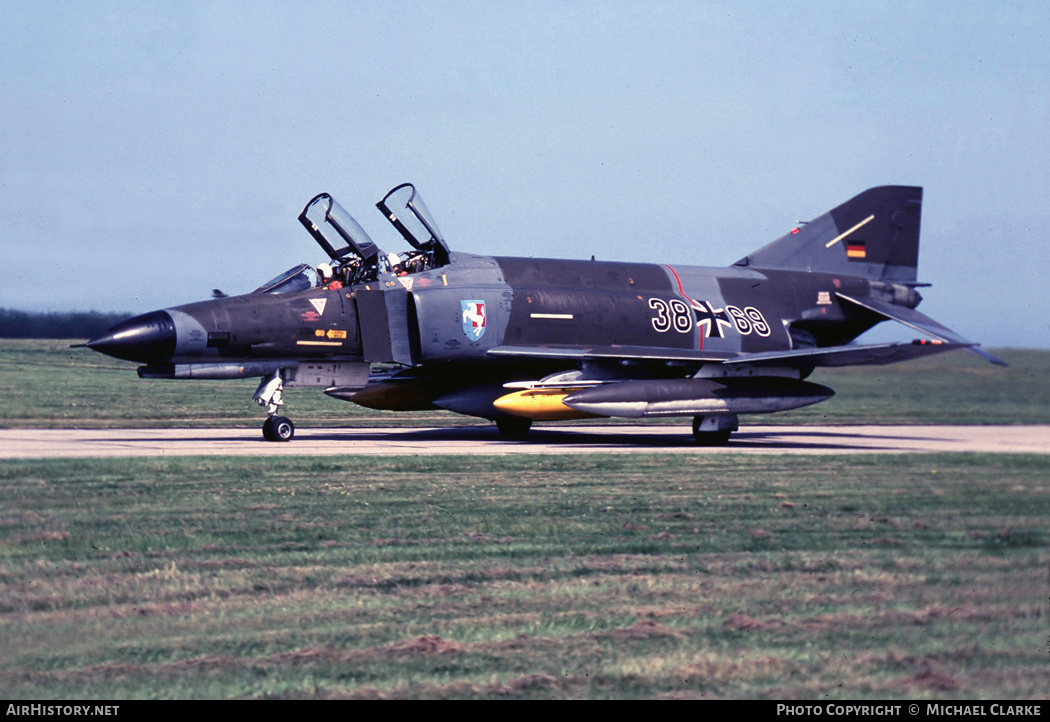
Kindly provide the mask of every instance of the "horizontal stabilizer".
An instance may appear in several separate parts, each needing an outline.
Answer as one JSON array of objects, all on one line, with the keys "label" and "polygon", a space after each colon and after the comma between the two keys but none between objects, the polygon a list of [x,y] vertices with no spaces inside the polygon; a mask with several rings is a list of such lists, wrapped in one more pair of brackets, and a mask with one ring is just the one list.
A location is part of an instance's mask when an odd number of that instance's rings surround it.
[{"label": "horizontal stabilizer", "polygon": [[616,345],[601,346],[579,345],[546,345],[542,346],[498,346],[487,351],[490,356],[553,359],[583,360],[596,359],[628,359],[637,360],[721,362],[736,356],[738,354],[674,348]]},{"label": "horizontal stabilizer", "polygon": [[888,343],[864,345],[850,345],[821,348],[810,348],[745,354],[725,362],[727,366],[747,365],[787,367],[791,368],[830,367],[857,365],[884,365],[963,348],[968,348],[967,344],[958,344],[939,341],[917,341],[910,343]]},{"label": "horizontal stabilizer", "polygon": [[913,309],[869,298],[858,299],[838,293],[837,297],[928,335],[938,340],[957,345],[997,365],[1008,366],[1006,362],[983,349],[977,344],[966,339],[957,333],[929,317]]}]

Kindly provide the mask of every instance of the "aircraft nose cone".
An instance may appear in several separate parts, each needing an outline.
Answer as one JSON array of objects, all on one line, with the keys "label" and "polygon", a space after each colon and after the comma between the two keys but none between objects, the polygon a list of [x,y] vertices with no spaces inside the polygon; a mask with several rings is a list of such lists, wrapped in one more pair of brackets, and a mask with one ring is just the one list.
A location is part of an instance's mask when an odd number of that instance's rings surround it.
[{"label": "aircraft nose cone", "polygon": [[166,363],[174,352],[176,344],[176,332],[174,323],[170,315],[165,311],[155,311],[126,320],[114,326],[102,334],[88,341],[85,345],[94,350],[118,358],[153,365]]}]

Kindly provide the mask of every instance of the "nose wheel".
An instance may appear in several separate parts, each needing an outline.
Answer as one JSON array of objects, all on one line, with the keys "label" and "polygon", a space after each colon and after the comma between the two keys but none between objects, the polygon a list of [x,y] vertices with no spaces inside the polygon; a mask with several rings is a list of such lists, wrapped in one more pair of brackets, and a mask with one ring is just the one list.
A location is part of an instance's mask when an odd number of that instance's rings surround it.
[{"label": "nose wheel", "polygon": [[289,418],[282,416],[275,415],[267,418],[262,427],[264,438],[269,441],[287,442],[293,438],[295,430],[294,424]]}]

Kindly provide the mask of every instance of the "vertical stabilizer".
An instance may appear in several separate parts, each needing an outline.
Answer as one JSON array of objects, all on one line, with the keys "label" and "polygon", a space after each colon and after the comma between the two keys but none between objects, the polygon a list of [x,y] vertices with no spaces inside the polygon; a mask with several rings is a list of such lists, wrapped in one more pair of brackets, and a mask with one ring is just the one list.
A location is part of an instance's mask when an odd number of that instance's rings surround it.
[{"label": "vertical stabilizer", "polygon": [[921,214],[922,187],[882,186],[869,189],[738,261],[736,265],[745,265],[760,268],[823,272],[865,277],[871,279],[909,283],[916,281]]}]

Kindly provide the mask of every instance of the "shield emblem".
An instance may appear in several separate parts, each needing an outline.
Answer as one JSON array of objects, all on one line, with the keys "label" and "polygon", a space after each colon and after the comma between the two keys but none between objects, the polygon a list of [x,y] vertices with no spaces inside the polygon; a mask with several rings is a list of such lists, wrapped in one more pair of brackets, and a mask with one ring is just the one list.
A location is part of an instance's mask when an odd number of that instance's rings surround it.
[{"label": "shield emblem", "polygon": [[472,341],[478,341],[484,334],[486,330],[486,313],[485,302],[482,300],[461,300],[462,318],[462,327],[465,335]]}]

